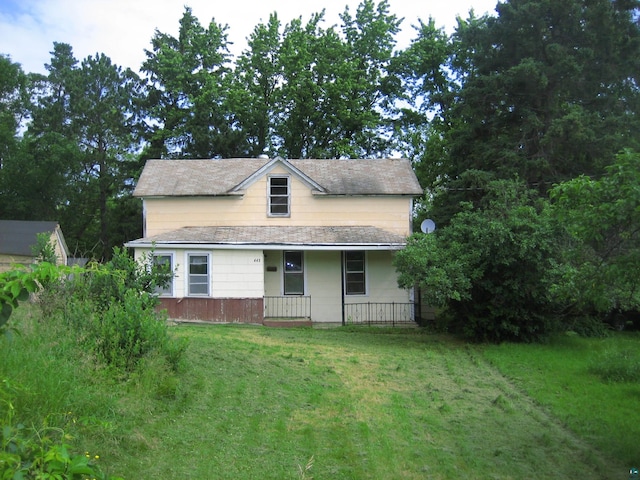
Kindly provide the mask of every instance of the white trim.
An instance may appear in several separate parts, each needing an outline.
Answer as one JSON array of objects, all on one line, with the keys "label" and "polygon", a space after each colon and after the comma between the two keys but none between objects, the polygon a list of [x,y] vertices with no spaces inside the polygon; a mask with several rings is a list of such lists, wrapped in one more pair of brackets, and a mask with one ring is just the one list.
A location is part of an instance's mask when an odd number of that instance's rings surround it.
[{"label": "white trim", "polygon": [[254,183],[263,176],[271,172],[276,166],[280,165],[294,175],[298,177],[301,181],[305,183],[312,189],[320,192],[324,192],[327,190],[297,168],[285,160],[279,157],[276,157],[264,165],[236,186],[227,191],[228,194],[232,194],[235,192],[241,192]]},{"label": "white trim", "polygon": [[382,250],[395,251],[403,249],[406,245],[406,243],[399,244],[395,243],[391,244],[317,244],[310,245],[300,244],[261,244],[239,243],[214,244],[210,243],[198,243],[144,242],[137,243],[133,242],[129,242],[124,245],[129,248],[153,248],[160,249],[165,248],[199,250],[217,250],[238,249],[245,250],[249,249],[262,250],[304,250],[302,251],[315,250],[324,251],[329,250],[333,251],[352,250]]},{"label": "white trim", "polygon": [[[282,270],[281,279],[281,295],[290,297],[303,296],[307,294],[307,287],[308,283],[307,278],[306,256],[304,251],[292,249],[282,250],[282,262],[281,266]],[[303,291],[302,293],[290,293],[288,295],[285,291],[285,277],[287,273],[286,270],[286,252],[295,252],[297,251],[301,252],[302,267]]]},{"label": "white trim", "polygon": [[[185,288],[184,292],[186,297],[198,298],[211,297],[212,275],[212,257],[211,252],[191,251],[185,251]],[[207,256],[207,292],[203,294],[192,294],[190,291],[190,256]]]},{"label": "white trim", "polygon": [[[266,191],[267,199],[266,205],[267,209],[267,217],[272,218],[291,218],[291,204],[292,188],[291,175],[285,174],[268,174],[267,177],[267,193]],[[271,213],[272,205],[271,201],[272,197],[271,188],[272,190],[271,179],[286,179],[287,201],[287,213]],[[282,194],[277,197],[284,197]]]}]

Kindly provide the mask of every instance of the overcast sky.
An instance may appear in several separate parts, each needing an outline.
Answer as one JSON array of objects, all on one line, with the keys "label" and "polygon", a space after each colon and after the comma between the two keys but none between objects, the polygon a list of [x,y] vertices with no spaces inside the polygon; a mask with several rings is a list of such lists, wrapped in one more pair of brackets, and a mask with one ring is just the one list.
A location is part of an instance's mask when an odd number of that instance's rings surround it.
[{"label": "overcast sky", "polygon": [[[73,48],[75,57],[80,60],[97,53],[104,53],[117,65],[138,70],[145,57],[144,50],[148,49],[155,29],[176,36],[185,5],[190,6],[202,25],[206,27],[213,18],[217,24],[228,25],[228,39],[233,42],[232,53],[236,55],[246,48],[246,39],[257,24],[268,21],[270,13],[276,11],[282,24],[300,16],[306,24],[311,14],[326,9],[324,28],[340,23],[338,15],[348,6],[353,14],[361,0],[324,0],[320,2],[301,0],[0,0],[0,54],[9,55],[14,62],[20,63],[25,72],[45,72],[44,64],[49,63],[54,42],[69,43]],[[495,12],[496,0],[389,0],[390,11],[399,18],[404,18],[401,34],[396,37],[401,47],[405,47],[416,32],[412,27],[420,19],[426,21],[431,15],[438,25],[452,33],[458,15],[466,19],[471,8],[477,16]]]}]

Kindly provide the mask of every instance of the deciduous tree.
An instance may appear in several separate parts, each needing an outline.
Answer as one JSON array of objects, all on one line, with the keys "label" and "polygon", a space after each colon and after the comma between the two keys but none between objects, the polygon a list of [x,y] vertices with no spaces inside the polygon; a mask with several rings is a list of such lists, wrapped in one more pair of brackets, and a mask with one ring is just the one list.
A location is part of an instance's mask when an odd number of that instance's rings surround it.
[{"label": "deciduous tree", "polygon": [[238,131],[234,130],[228,103],[228,96],[230,83],[227,27],[211,21],[207,28],[203,27],[190,8],[186,7],[180,22],[178,37],[156,31],[151,41],[152,49],[146,51],[147,58],[142,67],[142,71],[147,74],[149,83],[148,114],[150,118],[148,137],[150,148],[147,154],[161,158],[168,157],[195,158],[230,157],[237,149],[237,145],[241,140]]}]

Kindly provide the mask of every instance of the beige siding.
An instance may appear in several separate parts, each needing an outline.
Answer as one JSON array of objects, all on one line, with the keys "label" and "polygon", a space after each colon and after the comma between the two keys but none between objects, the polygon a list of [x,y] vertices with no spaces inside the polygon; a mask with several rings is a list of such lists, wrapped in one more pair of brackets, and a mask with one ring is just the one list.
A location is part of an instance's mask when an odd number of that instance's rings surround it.
[{"label": "beige siding", "polygon": [[[306,251],[304,256],[305,268],[305,294],[311,296],[311,317],[314,322],[323,323],[340,323],[342,319],[342,256],[340,251]],[[408,291],[398,288],[396,274],[392,263],[393,253],[385,251],[367,251],[366,256],[366,271],[367,295],[353,295],[345,296],[345,303],[406,303],[411,301]],[[265,262],[265,296],[277,296],[282,295],[282,251],[267,251]],[[277,271],[267,271],[268,267]]]},{"label": "beige siding", "polygon": [[[245,226],[249,225],[294,226],[375,226],[394,233],[408,236],[409,230],[412,200],[407,197],[325,197],[321,195],[313,195],[309,187],[295,176],[291,176],[291,215],[285,218],[269,217],[267,213],[267,175],[248,187],[243,197],[199,197],[145,198],[146,236],[151,236],[187,226]],[[275,171],[273,173],[287,173]]]}]

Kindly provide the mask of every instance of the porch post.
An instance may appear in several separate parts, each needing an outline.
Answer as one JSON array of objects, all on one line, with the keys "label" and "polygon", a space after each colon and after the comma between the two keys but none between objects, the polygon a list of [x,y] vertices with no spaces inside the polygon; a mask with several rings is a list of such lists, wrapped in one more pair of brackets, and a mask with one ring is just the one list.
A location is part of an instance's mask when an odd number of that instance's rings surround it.
[{"label": "porch post", "polygon": [[344,251],[341,251],[341,263],[340,267],[341,273],[341,307],[342,321],[342,325],[345,326],[345,283],[344,274],[345,276],[344,267]]}]

